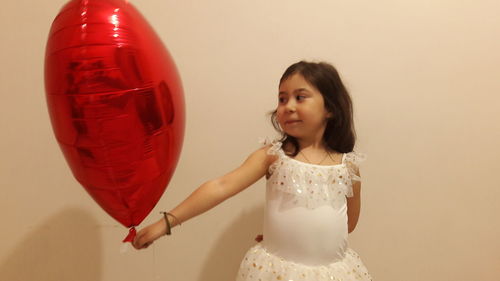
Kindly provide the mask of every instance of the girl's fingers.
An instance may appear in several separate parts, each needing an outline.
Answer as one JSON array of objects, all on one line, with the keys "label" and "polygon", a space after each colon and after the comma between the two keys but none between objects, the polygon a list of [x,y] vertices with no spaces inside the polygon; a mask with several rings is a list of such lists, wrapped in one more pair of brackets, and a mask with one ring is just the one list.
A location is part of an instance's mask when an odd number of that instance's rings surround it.
[{"label": "girl's fingers", "polygon": [[136,249],[140,249],[144,247],[145,242],[143,242],[144,238],[145,237],[141,234],[140,234],[136,236],[132,244],[133,244],[133,245]]},{"label": "girl's fingers", "polygon": [[136,236],[132,244],[136,249],[144,249],[148,247],[157,239],[155,231],[157,231],[153,226],[149,226],[139,231]]},{"label": "girl's fingers", "polygon": [[140,245],[136,239],[132,244],[135,249],[140,249],[141,248]]}]

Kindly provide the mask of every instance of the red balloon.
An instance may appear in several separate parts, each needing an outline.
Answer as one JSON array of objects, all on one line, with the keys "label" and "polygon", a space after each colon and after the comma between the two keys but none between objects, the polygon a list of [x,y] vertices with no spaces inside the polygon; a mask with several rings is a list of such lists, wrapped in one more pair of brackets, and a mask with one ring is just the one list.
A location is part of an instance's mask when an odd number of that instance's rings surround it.
[{"label": "red balloon", "polygon": [[63,7],[53,22],[47,43],[45,61],[45,82],[48,107],[54,133],[74,176],[102,208],[110,215],[125,226],[130,227],[139,225],[157,203],[171,178],[180,155],[183,140],[185,115],[182,85],[172,58],[148,23],[132,5],[123,0],[72,0]]}]

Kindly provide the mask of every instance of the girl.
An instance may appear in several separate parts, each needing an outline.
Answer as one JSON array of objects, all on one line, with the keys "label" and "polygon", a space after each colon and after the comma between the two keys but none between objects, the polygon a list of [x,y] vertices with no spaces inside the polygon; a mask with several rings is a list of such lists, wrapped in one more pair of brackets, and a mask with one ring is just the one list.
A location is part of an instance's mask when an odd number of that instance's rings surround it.
[{"label": "girl", "polygon": [[236,281],[305,280],[313,281],[330,280],[372,280],[359,256],[347,246],[347,236],[356,226],[360,210],[360,177],[358,165],[366,156],[353,151],[355,137],[351,99],[335,68],[328,63],[313,63],[301,61],[288,67],[280,80],[277,109],[271,115],[273,125],[282,135],[281,139],[268,144],[251,154],[241,166],[224,176],[204,183],[183,202],[157,222],[139,231],[133,244],[137,249],[146,248],[158,238],[166,233],[173,227],[208,210],[251,185],[263,176],[267,178],[266,205],[263,232],[263,240],[248,251],[241,264]]}]

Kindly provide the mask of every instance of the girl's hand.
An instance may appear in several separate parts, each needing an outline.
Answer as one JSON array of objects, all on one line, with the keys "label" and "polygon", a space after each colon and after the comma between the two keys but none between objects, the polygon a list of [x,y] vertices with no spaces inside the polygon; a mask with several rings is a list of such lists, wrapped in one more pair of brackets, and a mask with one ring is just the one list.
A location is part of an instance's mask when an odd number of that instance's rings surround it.
[{"label": "girl's hand", "polygon": [[255,238],[255,241],[259,242],[263,241],[263,236],[264,235],[260,234],[256,236],[258,237]]},{"label": "girl's hand", "polygon": [[145,249],[150,245],[157,239],[162,236],[166,233],[166,224],[164,218],[155,223],[148,226],[140,230],[137,234],[132,244],[136,249]]}]

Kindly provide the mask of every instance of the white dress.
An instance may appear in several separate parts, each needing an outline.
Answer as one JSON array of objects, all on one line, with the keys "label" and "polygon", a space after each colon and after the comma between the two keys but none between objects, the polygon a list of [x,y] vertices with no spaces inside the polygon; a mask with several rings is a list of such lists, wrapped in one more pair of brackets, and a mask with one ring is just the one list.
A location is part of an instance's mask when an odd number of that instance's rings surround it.
[{"label": "white dress", "polygon": [[328,166],[309,164],[288,157],[281,148],[281,143],[275,141],[267,153],[277,155],[278,159],[269,167],[270,176],[267,181],[266,203],[263,232],[263,241],[249,249],[241,263],[236,281],[269,281],[273,280],[296,281],[321,281],[325,280],[360,281],[372,280],[358,254],[348,247],[347,209],[346,198],[353,195],[352,182],[361,178],[354,174],[355,166],[367,158],[364,154],[353,152],[343,154],[341,164]]}]

